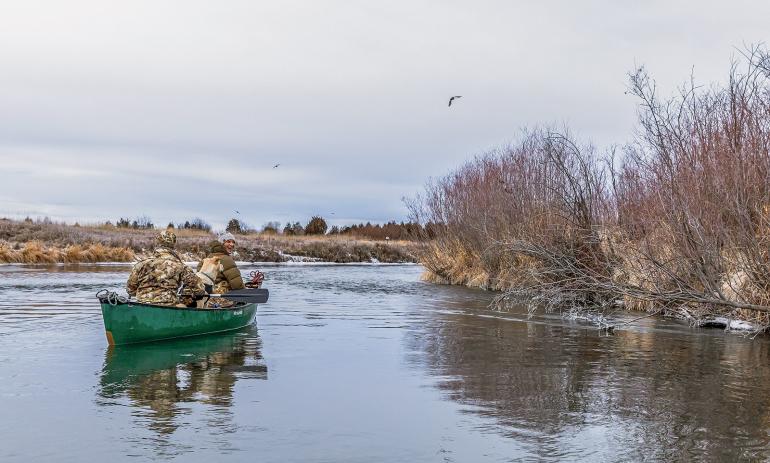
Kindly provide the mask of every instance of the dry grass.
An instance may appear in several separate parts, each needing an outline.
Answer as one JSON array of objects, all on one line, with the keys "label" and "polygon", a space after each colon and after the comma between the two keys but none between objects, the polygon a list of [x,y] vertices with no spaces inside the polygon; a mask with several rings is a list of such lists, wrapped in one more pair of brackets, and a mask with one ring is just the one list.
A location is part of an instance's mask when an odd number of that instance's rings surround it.
[{"label": "dry grass", "polygon": [[377,241],[351,238],[337,235],[317,236],[290,236],[267,234],[250,234],[248,235],[237,235],[237,248],[240,254],[247,257],[247,260],[273,260],[278,261],[286,259],[281,254],[318,259],[329,262],[341,263],[378,261],[383,262],[416,262],[418,251],[422,245],[412,241]]},{"label": "dry grass", "polygon": [[484,268],[482,260],[469,249],[456,240],[448,240],[440,243],[429,243],[423,250],[421,254],[421,261],[426,266],[426,271],[422,278],[427,281],[488,289],[501,289],[491,284],[489,270]]},{"label": "dry grass", "polygon": [[85,263],[108,262],[129,262],[135,260],[135,255],[133,251],[127,248],[106,246],[99,243],[80,245],[70,245],[63,248],[46,245],[40,241],[35,240],[23,244],[18,250],[6,242],[0,242],[0,263],[27,263],[31,264],[52,263]]},{"label": "dry grass", "polygon": [[[38,221],[19,221],[0,219],[0,263],[60,263],[129,262],[146,255],[154,249],[157,230],[121,228],[103,225],[72,226]],[[239,259],[254,261],[282,262],[288,260],[287,255],[313,258],[331,262],[414,262],[421,244],[410,241],[375,241],[338,235],[318,236],[288,236],[269,234],[250,233],[236,236]],[[208,252],[210,242],[215,239],[215,235],[206,231],[187,229],[177,229],[177,249],[186,260],[202,259]]]}]

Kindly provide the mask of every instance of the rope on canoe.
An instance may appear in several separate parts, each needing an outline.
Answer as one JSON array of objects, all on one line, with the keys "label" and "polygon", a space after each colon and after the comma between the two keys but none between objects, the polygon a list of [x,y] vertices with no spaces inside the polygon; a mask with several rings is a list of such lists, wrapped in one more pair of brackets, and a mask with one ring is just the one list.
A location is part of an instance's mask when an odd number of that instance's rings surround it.
[{"label": "rope on canoe", "polygon": [[108,303],[114,306],[120,304],[124,304],[128,302],[128,298],[120,295],[116,292],[110,291],[106,289],[102,289],[96,293],[96,297],[103,303]]}]

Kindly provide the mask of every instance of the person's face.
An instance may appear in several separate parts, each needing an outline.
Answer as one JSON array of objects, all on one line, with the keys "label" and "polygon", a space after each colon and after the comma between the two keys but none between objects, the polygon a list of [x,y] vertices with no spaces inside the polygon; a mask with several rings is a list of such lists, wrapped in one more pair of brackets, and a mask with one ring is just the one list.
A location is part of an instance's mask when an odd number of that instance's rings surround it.
[{"label": "person's face", "polygon": [[227,253],[230,254],[232,253],[235,247],[235,241],[231,240],[225,240],[223,244],[224,247]]}]

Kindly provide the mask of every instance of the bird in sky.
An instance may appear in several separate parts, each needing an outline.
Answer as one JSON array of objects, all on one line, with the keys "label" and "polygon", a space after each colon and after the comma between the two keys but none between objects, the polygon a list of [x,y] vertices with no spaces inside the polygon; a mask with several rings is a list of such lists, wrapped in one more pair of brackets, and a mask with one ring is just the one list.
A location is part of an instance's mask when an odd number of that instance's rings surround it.
[{"label": "bird in sky", "polygon": [[461,95],[456,95],[458,96],[452,96],[449,100],[448,107],[451,107],[453,100],[458,99],[462,97]]},{"label": "bird in sky", "polygon": [[235,210],[233,211],[237,214],[239,214],[241,213],[237,210]]},{"label": "bird in sky", "polygon": [[273,169],[278,168],[276,167],[280,166],[280,163],[276,164],[273,166]]}]

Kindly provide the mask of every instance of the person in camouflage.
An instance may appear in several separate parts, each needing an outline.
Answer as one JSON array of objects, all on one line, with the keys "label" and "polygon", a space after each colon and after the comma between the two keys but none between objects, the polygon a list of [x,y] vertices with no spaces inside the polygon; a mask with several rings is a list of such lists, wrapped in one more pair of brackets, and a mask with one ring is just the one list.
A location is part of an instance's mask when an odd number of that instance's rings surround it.
[{"label": "person in camouflage", "polygon": [[[217,241],[213,241],[210,245],[210,252],[208,256],[199,263],[197,275],[205,284],[213,286],[212,293],[221,294],[231,290],[243,289],[245,286],[241,275],[236,265],[234,260],[230,255],[233,251],[235,247],[235,237],[229,232],[220,235]],[[220,307],[228,307],[233,305],[233,302],[218,298],[213,298],[208,303],[209,307],[219,306]]]},{"label": "person in camouflage", "polygon": [[160,233],[156,238],[158,245],[151,257],[137,263],[130,274],[127,284],[127,291],[130,296],[135,296],[138,302],[184,307],[190,304],[195,296],[205,295],[206,293],[203,282],[196,275],[181,259],[174,249],[176,242],[176,236],[169,229]]}]

